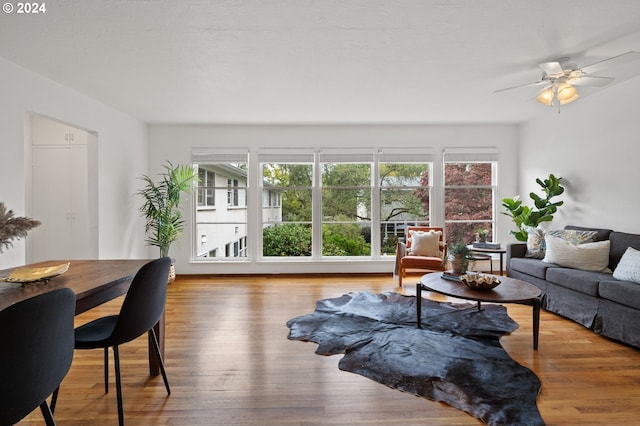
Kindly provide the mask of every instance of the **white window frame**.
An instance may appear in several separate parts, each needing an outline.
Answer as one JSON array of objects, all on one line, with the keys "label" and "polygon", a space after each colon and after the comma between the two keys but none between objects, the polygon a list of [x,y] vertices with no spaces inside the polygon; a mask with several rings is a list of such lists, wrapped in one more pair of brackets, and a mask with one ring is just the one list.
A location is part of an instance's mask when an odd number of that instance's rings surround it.
[{"label": "white window frame", "polygon": [[[198,210],[197,201],[193,203],[193,250],[191,259],[205,262],[222,261],[266,262],[289,261],[328,262],[346,260],[359,260],[366,261],[380,259],[386,256],[380,252],[382,230],[381,225],[381,200],[379,171],[380,163],[425,163],[429,165],[429,220],[431,226],[445,226],[444,207],[444,165],[446,161],[485,162],[490,161],[494,164],[492,172],[493,216],[493,233],[496,234],[497,195],[498,191],[498,150],[491,147],[447,148],[435,155],[433,148],[427,147],[418,148],[369,148],[365,149],[331,148],[303,148],[299,149],[283,148],[271,148],[252,151],[247,148],[229,149],[193,149],[192,154],[192,163],[230,163],[247,162],[247,183],[245,196],[246,222],[240,225],[246,226],[246,230],[241,230],[239,236],[239,250],[247,256],[237,259],[225,257],[211,258],[198,258],[195,248],[199,243],[201,237],[197,230],[196,214]],[[266,219],[263,215],[263,193],[262,164],[266,162],[281,163],[295,162],[296,155],[302,154],[313,167],[312,198],[312,256],[278,258],[262,256],[262,227]],[[320,173],[322,163],[331,161],[346,162],[362,162],[364,159],[371,162],[371,233],[371,255],[350,257],[322,256],[322,177]],[[224,244],[215,249],[220,256],[225,252]],[[219,193],[215,195],[219,205],[224,193]],[[282,199],[278,199],[277,203],[281,206]],[[218,188],[223,182],[217,182]]]}]

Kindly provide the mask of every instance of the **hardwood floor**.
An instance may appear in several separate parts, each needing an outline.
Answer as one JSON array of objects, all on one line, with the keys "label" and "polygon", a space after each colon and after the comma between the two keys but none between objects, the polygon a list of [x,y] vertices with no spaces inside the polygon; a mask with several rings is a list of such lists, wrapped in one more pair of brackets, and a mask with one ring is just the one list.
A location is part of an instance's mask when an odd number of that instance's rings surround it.
[{"label": "hardwood floor", "polygon": [[[168,288],[166,366],[173,395],[167,396],[161,376],[149,378],[146,360],[146,337],[121,346],[125,420],[129,425],[479,425],[478,420],[453,408],[391,389],[360,376],[339,370],[336,365],[341,356],[328,357],[315,355],[316,344],[287,340],[286,320],[314,311],[315,300],[339,296],[349,291],[370,290],[375,292],[400,291],[391,276],[305,277],[180,277]],[[572,322],[544,311],[541,316],[540,346],[538,352],[532,349],[531,307],[509,304],[507,308],[510,316],[520,324],[520,329],[500,341],[515,360],[532,369],[543,382],[537,405],[548,425],[632,425],[640,416],[640,351],[605,339]],[[109,394],[104,395],[102,350],[76,351],[72,367],[62,385],[55,416],[59,425],[116,425],[117,417],[113,371]],[[118,312],[121,298],[77,317],[77,325],[99,316]],[[43,424],[41,413],[37,410],[20,424]],[[415,276],[405,281],[406,294],[415,294]]]}]

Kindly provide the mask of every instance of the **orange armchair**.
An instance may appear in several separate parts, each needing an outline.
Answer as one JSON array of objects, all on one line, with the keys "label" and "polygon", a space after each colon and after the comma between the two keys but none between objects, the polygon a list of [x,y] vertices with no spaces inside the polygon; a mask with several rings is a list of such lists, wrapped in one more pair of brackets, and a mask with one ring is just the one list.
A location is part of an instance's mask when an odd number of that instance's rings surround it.
[{"label": "orange armchair", "polygon": [[402,286],[402,282],[406,275],[406,270],[445,271],[445,262],[447,254],[447,246],[444,240],[444,233],[443,228],[437,227],[408,226],[406,232],[406,243],[399,242],[397,246],[396,261],[396,272],[399,278],[399,285]]}]

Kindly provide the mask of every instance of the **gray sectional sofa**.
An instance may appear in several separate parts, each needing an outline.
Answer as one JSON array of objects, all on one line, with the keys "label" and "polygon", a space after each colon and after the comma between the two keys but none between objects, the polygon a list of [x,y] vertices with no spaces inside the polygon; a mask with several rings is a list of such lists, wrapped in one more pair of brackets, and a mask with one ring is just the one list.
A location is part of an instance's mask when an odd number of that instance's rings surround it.
[{"label": "gray sectional sofa", "polygon": [[[526,242],[507,245],[507,257],[506,264],[508,276],[528,282],[540,288],[542,292],[542,308],[570,319],[600,334],[640,349],[640,283],[616,280],[611,273],[587,271],[563,267],[537,259],[525,257],[527,250]],[[632,234],[603,229],[568,226],[564,229],[597,231],[594,241],[610,240],[609,268],[612,272],[629,246],[640,250],[640,234]]]}]

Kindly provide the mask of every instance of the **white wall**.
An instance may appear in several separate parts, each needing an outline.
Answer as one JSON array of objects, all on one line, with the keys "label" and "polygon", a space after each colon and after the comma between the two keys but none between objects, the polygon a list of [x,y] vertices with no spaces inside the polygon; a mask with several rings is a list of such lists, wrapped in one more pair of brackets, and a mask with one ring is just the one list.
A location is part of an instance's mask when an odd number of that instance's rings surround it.
[{"label": "white wall", "polygon": [[[138,176],[147,171],[147,157],[148,149],[146,124],[79,93],[0,58],[0,174],[0,199],[20,217],[27,213],[27,181],[30,171],[25,162],[25,136],[28,132],[27,116],[31,112],[48,116],[97,133],[99,149],[99,258],[147,258],[149,253],[144,243],[144,223],[137,212],[138,202],[132,195],[139,185]],[[19,240],[9,249],[0,255],[0,269],[24,264],[26,258],[24,240]]]},{"label": "white wall", "polygon": [[[518,127],[514,125],[295,125],[289,126],[279,125],[149,125],[149,148],[150,174],[161,172],[161,164],[168,159],[174,163],[190,163],[191,148],[216,147],[241,147],[254,151],[259,148],[306,147],[352,147],[356,148],[389,147],[433,147],[439,155],[445,147],[494,146],[498,148],[501,162],[498,173],[500,192],[497,196],[498,200],[516,193]],[[283,270],[277,264],[264,262],[260,263],[216,262],[212,264],[190,263],[193,212],[184,211],[189,220],[185,234],[179,244],[172,246],[170,255],[177,260],[176,270],[178,274],[199,273],[277,273]],[[311,262],[287,263],[287,272],[392,272],[392,262],[369,262],[347,261],[315,264]],[[510,218],[497,213],[497,236],[502,241],[509,239],[508,233],[511,228]],[[436,161],[442,160],[438,154]]]},{"label": "white wall", "polygon": [[544,178],[551,173],[562,177],[566,190],[562,197],[565,203],[550,226],[556,229],[568,224],[606,228],[633,233],[640,233],[640,222],[637,217],[640,210],[640,193],[637,186],[640,181],[640,169],[637,162],[640,156],[640,79],[636,78],[578,100],[562,108],[560,115],[556,108],[521,126],[520,141],[519,170],[520,194],[525,195],[532,191],[542,193],[535,182],[536,177]]}]

